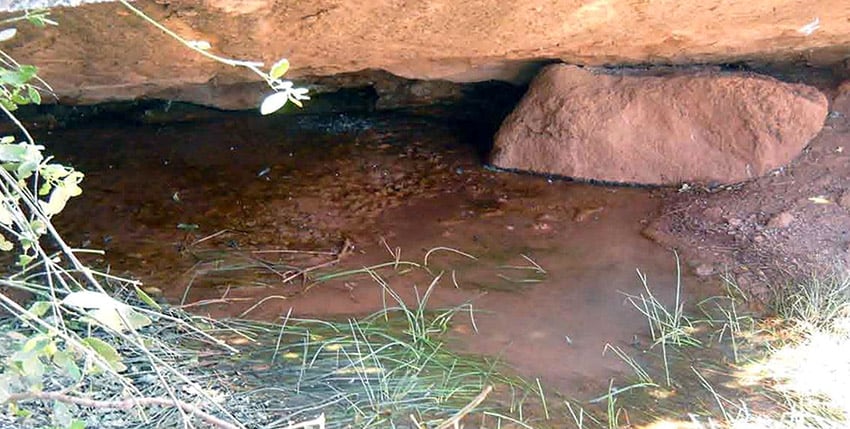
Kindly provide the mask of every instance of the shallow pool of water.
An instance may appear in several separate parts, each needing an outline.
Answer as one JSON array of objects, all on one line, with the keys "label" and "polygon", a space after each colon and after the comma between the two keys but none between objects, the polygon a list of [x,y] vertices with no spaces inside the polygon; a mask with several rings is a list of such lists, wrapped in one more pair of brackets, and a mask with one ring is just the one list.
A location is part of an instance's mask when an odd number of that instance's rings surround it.
[{"label": "shallow pool of water", "polygon": [[[647,346],[647,323],[626,299],[643,291],[636,269],[647,274],[652,289],[662,300],[672,300],[677,279],[675,255],[640,234],[657,212],[666,191],[590,185],[490,170],[482,165],[477,147],[467,140],[468,130],[420,118],[398,117],[379,119],[349,119],[343,132],[259,118],[152,126],[116,124],[43,132],[42,139],[60,159],[68,159],[87,175],[82,196],[73,202],[57,222],[73,245],[108,250],[98,264],[108,264],[113,271],[135,275],[172,302],[204,314],[276,320],[289,312],[304,317],[339,317],[375,312],[388,302],[379,284],[367,275],[352,275],[314,284],[323,274],[399,260],[427,264],[433,275],[443,273],[429,300],[432,309],[470,303],[474,309],[475,330],[465,315],[456,321],[450,343],[461,351],[500,357],[520,374],[571,397],[584,400],[604,393],[608,380],[629,370],[617,357],[602,352],[608,343],[628,349],[635,345]],[[408,271],[386,267],[377,271],[409,304],[423,296],[433,277],[422,270]],[[692,300],[712,287],[691,276],[686,268],[682,278],[685,298]]]}]

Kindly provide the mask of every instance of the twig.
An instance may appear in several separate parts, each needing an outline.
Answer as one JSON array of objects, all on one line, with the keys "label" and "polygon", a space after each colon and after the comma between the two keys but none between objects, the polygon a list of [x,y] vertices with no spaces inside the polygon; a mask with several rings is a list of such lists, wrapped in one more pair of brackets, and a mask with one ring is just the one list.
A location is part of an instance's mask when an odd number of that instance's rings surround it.
[{"label": "twig", "polygon": [[341,260],[341,256],[334,259],[311,267],[299,270],[294,273],[283,279],[282,283],[286,284],[299,277],[304,276],[304,282],[306,283],[308,279],[307,274],[312,271],[319,269],[324,268],[338,264]]},{"label": "twig", "polygon": [[492,385],[489,385],[468,404],[461,409],[450,418],[439,425],[436,429],[447,429],[458,424],[460,420],[472,411],[476,407],[482,403],[493,389]]},{"label": "twig", "polygon": [[385,238],[382,237],[381,240],[387,250],[393,258],[395,263],[394,269],[397,269],[397,266],[400,261],[401,257],[401,248],[396,246],[395,250],[391,249],[388,243]]},{"label": "twig", "polygon": [[319,429],[325,429],[326,418],[323,412],[321,415],[313,419],[306,421],[298,423],[291,424],[285,428],[288,429],[306,429],[315,426]]},{"label": "twig", "polygon": [[524,254],[520,255],[529,262],[537,269],[539,273],[543,274],[547,274],[546,270],[544,269],[536,262],[528,256]]},{"label": "twig", "polygon": [[425,429],[425,426],[419,422],[413,414],[410,414],[409,417],[414,424],[415,428],[418,429]]},{"label": "twig", "polygon": [[114,409],[127,410],[137,406],[174,406],[178,407],[190,415],[196,416],[205,422],[222,429],[240,429],[240,427],[203,411],[197,406],[180,400],[157,397],[151,397],[131,398],[122,400],[104,401],[70,396],[60,392],[27,392],[9,395],[3,403],[31,400],[50,400],[92,408],[101,409]]},{"label": "twig", "polygon": [[453,248],[447,247],[436,247],[431,249],[425,254],[424,259],[423,265],[426,266],[428,265],[428,259],[431,254],[437,251],[447,251],[455,253],[463,256],[473,260],[479,260],[474,256],[469,254]]},{"label": "twig", "polygon": [[120,3],[132,12],[147,22],[185,46],[203,56],[215,61],[234,67],[245,67],[261,77],[271,86],[273,83],[266,74],[258,68],[263,66],[263,62],[258,62],[238,60],[227,58],[213,54],[197,46],[198,45],[187,40],[150,17],[142,11],[135,7],[125,0],[119,0]]},{"label": "twig", "polygon": [[26,138],[29,143],[35,146],[35,142],[33,138],[26,128],[23,125],[17,117],[13,114],[4,106],[0,105],[0,108],[13,123],[19,128]]},{"label": "twig", "polygon": [[263,304],[268,301],[274,299],[278,299],[285,300],[289,299],[288,297],[279,295],[271,295],[273,296],[268,296],[262,299],[258,302],[246,310],[239,314],[238,318],[243,318],[249,313]]},{"label": "twig", "polygon": [[253,254],[268,254],[272,253],[293,254],[325,255],[330,256],[337,256],[340,252],[332,251],[312,251],[304,250],[282,249],[267,249],[265,250],[257,250],[249,251]]},{"label": "twig", "polygon": [[215,233],[194,241],[194,242],[190,243],[188,247],[192,247],[204,242],[210,240],[226,233],[231,232],[229,229],[224,229]]},{"label": "twig", "polygon": [[190,303],[185,304],[175,307],[179,309],[186,309],[194,307],[204,306],[216,304],[229,304],[234,302],[249,301],[253,298],[214,298],[212,299],[206,299],[197,301]]}]

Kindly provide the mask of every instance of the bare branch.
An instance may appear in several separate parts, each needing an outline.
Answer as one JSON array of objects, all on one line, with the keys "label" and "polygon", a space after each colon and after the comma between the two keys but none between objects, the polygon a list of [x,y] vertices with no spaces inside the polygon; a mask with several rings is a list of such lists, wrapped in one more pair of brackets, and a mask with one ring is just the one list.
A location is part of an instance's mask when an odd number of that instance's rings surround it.
[{"label": "bare branch", "polygon": [[90,408],[127,410],[139,406],[156,406],[177,407],[189,415],[196,416],[203,421],[218,428],[227,429],[241,429],[236,425],[203,411],[195,405],[180,400],[157,397],[128,398],[123,400],[103,401],[72,396],[59,392],[28,392],[12,394],[2,403],[20,402],[30,400],[51,400]]}]

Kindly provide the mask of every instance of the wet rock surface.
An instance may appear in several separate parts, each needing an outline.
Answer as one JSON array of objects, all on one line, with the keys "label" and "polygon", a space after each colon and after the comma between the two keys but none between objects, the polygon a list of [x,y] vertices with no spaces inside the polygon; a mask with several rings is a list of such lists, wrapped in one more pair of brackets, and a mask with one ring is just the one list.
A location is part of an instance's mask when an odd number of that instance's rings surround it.
[{"label": "wet rock surface", "polygon": [[755,178],[789,163],[821,129],[827,113],[827,98],[816,89],[805,85],[784,83],[769,77],[747,73],[721,72],[715,70],[605,71],[554,64],[546,68],[534,81],[523,99],[499,130],[491,159],[494,165],[504,168],[608,182],[646,184],[676,184],[687,182],[726,184]]},{"label": "wet rock surface", "polygon": [[[614,0],[605,2],[532,0],[523,2],[442,0],[402,6],[383,0],[352,1],[192,0],[172,1],[146,0],[133,3],[151,16],[186,39],[209,41],[213,52],[242,59],[263,61],[267,66],[286,56],[292,61],[291,77],[326,76],[378,68],[407,78],[469,82],[496,79],[524,84],[540,64],[553,60],[585,65],[729,63],[740,62],[775,62],[828,65],[845,61],[850,38],[850,4],[843,0],[754,0],[746,2],[711,1],[649,2]],[[150,97],[168,90],[176,101],[196,101],[219,107],[252,108],[262,93],[227,92],[221,88],[258,81],[255,74],[212,62],[192,53],[116,3],[54,9],[52,17],[61,25],[42,29],[21,26],[17,37],[2,47],[20,62],[42,66],[61,63],[61,67],[44,67],[42,77],[54,87],[62,100],[87,103]],[[17,1],[13,4],[54,3]]]}]

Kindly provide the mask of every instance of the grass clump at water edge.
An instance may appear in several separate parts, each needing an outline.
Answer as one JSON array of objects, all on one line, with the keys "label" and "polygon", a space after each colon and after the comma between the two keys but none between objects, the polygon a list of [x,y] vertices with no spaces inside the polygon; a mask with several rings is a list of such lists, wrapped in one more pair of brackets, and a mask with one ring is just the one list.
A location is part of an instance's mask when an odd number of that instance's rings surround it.
[{"label": "grass clump at water edge", "polygon": [[[429,296],[440,279],[438,275],[414,307],[408,307],[375,272],[370,272],[391,298],[392,305],[367,317],[336,322],[286,317],[281,324],[241,320],[212,320],[163,306],[154,312],[127,287],[115,296],[126,299],[135,311],[148,316],[154,322],[136,329],[136,333],[160,366],[159,372],[131,341],[115,348],[121,383],[104,373],[93,374],[75,385],[50,353],[35,356],[45,366],[40,394],[15,393],[18,400],[6,401],[19,424],[36,427],[57,420],[50,402],[63,403],[72,421],[80,421],[86,427],[182,427],[181,420],[217,426],[217,420],[197,419],[197,410],[234,427],[297,428],[300,423],[311,422],[317,427],[408,427],[417,428],[452,427],[455,422],[475,420],[482,427],[500,427],[502,419],[523,420],[510,414],[491,390],[506,386],[523,392],[532,390],[523,381],[497,373],[496,364],[479,358],[461,356],[446,349],[441,337],[461,307],[436,312],[424,310]],[[5,375],[18,364],[14,360],[28,353],[27,337],[15,334],[1,346],[9,353]],[[4,333],[25,331],[22,323],[4,323]],[[174,406],[168,390],[185,407]],[[44,394],[61,392],[67,399]],[[97,331],[96,326],[70,326]],[[129,398],[129,405],[117,402]]]},{"label": "grass clump at water edge", "polygon": [[[688,314],[680,297],[678,281],[674,302],[668,306],[656,299],[641,274],[646,293],[628,300],[647,319],[653,346],[662,345],[661,350],[655,354],[646,349],[637,360],[615,345],[606,347],[635,371],[630,383],[624,388],[610,388],[607,394],[591,402],[608,402],[609,427],[622,427],[621,417],[630,412],[650,428],[680,427],[684,428],[809,429],[850,428],[850,330],[850,275],[843,270],[837,275],[812,277],[808,280],[775,287],[769,316],[757,317],[748,313],[743,305],[748,298],[730,276],[724,276],[725,294],[708,298],[696,303],[701,316]],[[667,381],[665,390],[652,382],[653,375],[662,371]],[[664,341],[678,337],[680,341]]]}]

